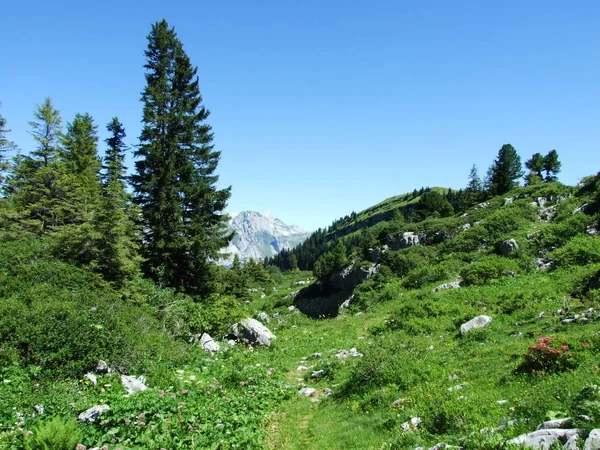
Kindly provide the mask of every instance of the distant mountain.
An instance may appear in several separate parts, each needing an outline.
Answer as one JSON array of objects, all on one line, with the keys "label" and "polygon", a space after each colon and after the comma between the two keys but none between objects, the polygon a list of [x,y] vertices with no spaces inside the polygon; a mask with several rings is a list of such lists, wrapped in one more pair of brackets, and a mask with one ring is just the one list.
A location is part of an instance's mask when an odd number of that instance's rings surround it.
[{"label": "distant mountain", "polygon": [[229,258],[219,261],[225,265],[230,264],[237,253],[242,260],[252,259],[258,260],[275,255],[283,249],[289,249],[304,241],[311,233],[296,225],[288,225],[267,211],[262,213],[251,211],[244,211],[236,214],[231,214],[232,218],[229,223],[229,227],[237,233],[230,244],[224,252],[230,254]]}]

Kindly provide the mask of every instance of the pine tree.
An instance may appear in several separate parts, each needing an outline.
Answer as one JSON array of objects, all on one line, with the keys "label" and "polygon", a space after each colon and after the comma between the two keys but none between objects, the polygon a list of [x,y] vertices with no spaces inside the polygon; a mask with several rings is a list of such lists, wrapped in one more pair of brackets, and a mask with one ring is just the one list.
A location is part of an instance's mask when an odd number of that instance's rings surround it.
[{"label": "pine tree", "polygon": [[218,177],[215,173],[221,154],[213,149],[211,127],[204,123],[210,112],[203,106],[197,75],[174,30],[163,20],[154,24],[148,38],[146,73],[146,86],[141,97],[144,103],[142,132],[139,146],[135,154],[139,159],[136,163],[136,173],[132,178],[137,200],[143,213],[145,270],[164,285],[192,293],[206,293],[210,291],[211,273],[211,260],[217,259],[219,250],[227,245],[233,236],[226,229],[227,216],[222,213],[230,196],[230,188],[220,190],[215,187]]},{"label": "pine tree", "polygon": [[530,159],[525,162],[525,168],[529,169],[529,173],[525,177],[526,185],[530,185],[542,182],[543,180],[542,172],[544,167],[544,157],[539,153],[535,153]]},{"label": "pine tree", "polygon": [[7,135],[11,130],[7,128],[7,123],[5,118],[0,114],[0,185],[3,185],[5,180],[4,175],[5,172],[9,167],[8,161],[6,156],[7,152],[16,150],[17,147],[16,144],[8,139]]},{"label": "pine tree", "polygon": [[558,159],[558,154],[556,150],[552,150],[543,158],[543,169],[546,173],[545,181],[548,182],[555,181],[559,178],[556,175],[560,172],[562,163]]},{"label": "pine tree", "polygon": [[125,130],[119,120],[115,116],[107,126],[107,130],[110,134],[106,140],[107,148],[104,160],[104,167],[105,171],[102,177],[102,194],[94,223],[94,227],[98,236],[98,253],[97,258],[93,263],[96,270],[103,274],[104,278],[118,287],[122,287],[139,273],[139,268],[141,261],[138,251],[138,230],[133,217],[137,209],[133,208],[131,196],[127,193],[125,184],[126,170],[124,163],[125,154],[127,147],[124,142],[126,135]]},{"label": "pine tree", "polygon": [[498,155],[491,168],[490,180],[491,186],[491,195],[502,195],[520,185],[518,181],[523,175],[523,171],[521,165],[521,160],[513,146],[509,144],[504,144],[499,151]]},{"label": "pine tree", "polygon": [[483,185],[481,180],[478,174],[478,169],[474,163],[470,171],[468,184],[462,196],[461,197],[462,201],[466,203],[466,206],[469,206],[482,200],[483,189]]}]

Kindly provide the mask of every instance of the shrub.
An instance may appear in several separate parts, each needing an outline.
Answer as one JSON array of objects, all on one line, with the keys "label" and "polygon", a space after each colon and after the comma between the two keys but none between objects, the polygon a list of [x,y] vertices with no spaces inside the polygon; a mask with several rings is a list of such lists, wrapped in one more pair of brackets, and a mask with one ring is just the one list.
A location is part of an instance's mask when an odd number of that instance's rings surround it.
[{"label": "shrub", "polygon": [[83,435],[82,431],[78,429],[75,420],[66,420],[59,416],[48,422],[43,422],[33,429],[31,435],[24,434],[24,448],[28,450],[73,450],[76,446],[83,439]]},{"label": "shrub", "polygon": [[501,257],[497,255],[490,255],[483,259],[483,260],[472,263],[462,270],[460,274],[465,285],[484,285],[505,276],[514,276],[518,268],[518,264],[513,260]]},{"label": "shrub", "polygon": [[577,364],[577,354],[571,350],[569,344],[561,343],[552,337],[546,336],[537,339],[535,344],[531,345],[517,369],[517,372],[537,374],[543,375],[553,373],[563,372],[569,369],[575,368]]},{"label": "shrub", "polygon": [[600,262],[600,239],[589,236],[580,236],[574,238],[569,241],[562,247],[552,252],[551,257],[556,260],[556,265],[559,267],[574,265],[585,265]]}]

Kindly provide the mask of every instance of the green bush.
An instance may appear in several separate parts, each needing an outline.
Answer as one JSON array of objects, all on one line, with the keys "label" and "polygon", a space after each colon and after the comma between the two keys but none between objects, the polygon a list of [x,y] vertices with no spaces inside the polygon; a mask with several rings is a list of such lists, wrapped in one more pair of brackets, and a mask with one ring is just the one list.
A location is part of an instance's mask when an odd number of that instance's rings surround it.
[{"label": "green bush", "polygon": [[519,268],[516,261],[496,255],[487,255],[484,259],[472,263],[463,269],[460,274],[465,285],[484,285],[506,276],[514,276]]},{"label": "green bush", "polygon": [[562,247],[551,253],[551,256],[556,262],[557,267],[561,267],[575,265],[585,265],[600,262],[600,239],[596,237],[586,236],[579,236],[570,240]]},{"label": "green bush", "polygon": [[226,332],[232,324],[241,319],[248,316],[249,314],[243,302],[237,298],[232,296],[222,295],[215,294],[205,300],[197,302],[192,302],[187,304],[187,318],[188,324],[192,333],[197,333],[222,334]]},{"label": "green bush", "polygon": [[78,428],[74,419],[66,420],[58,416],[47,422],[43,422],[33,429],[31,435],[24,434],[24,448],[27,450],[72,450],[83,440],[83,432]]}]

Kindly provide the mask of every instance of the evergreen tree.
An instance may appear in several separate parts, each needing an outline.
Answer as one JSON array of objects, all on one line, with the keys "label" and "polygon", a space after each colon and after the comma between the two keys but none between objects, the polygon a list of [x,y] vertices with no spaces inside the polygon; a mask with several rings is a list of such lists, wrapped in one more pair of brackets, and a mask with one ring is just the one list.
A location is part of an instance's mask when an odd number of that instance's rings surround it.
[{"label": "evergreen tree", "polygon": [[55,109],[50,99],[46,98],[43,104],[38,106],[34,114],[35,120],[29,123],[32,129],[31,133],[38,146],[27,156],[17,155],[7,182],[6,192],[11,196],[19,213],[18,220],[20,228],[25,231],[31,231],[41,234],[51,231],[56,227],[65,223],[64,208],[71,209],[68,205],[69,189],[64,183],[65,167],[58,157],[60,149],[61,129],[61,120],[59,111]]},{"label": "evergreen tree", "polygon": [[469,206],[478,202],[482,200],[483,189],[483,185],[478,173],[477,167],[473,163],[468,179],[469,180],[466,188],[461,197],[461,203],[463,202],[467,204],[466,206]]},{"label": "evergreen tree", "polygon": [[126,133],[120,121],[115,116],[107,126],[110,135],[105,141],[107,145],[104,161],[104,167],[105,171],[102,177],[102,193],[94,224],[98,237],[98,254],[94,266],[104,277],[108,281],[114,283],[117,287],[121,287],[138,274],[141,261],[138,251],[138,228],[135,224],[134,215],[137,209],[132,207],[131,196],[127,193],[125,181],[126,168],[124,164],[125,153],[127,149],[124,140]]},{"label": "evergreen tree", "polygon": [[230,196],[230,188],[220,190],[215,187],[218,177],[215,173],[221,154],[213,149],[211,127],[204,123],[210,112],[203,106],[196,72],[173,28],[163,20],[154,24],[148,38],[148,47],[146,51],[146,86],[142,94],[143,108],[143,127],[137,152],[136,173],[132,178],[137,200],[143,215],[145,268],[148,274],[165,285],[192,293],[208,293],[211,289],[211,260],[217,259],[219,250],[227,245],[233,236],[226,229],[227,216],[222,213]]},{"label": "evergreen tree", "polygon": [[544,167],[544,157],[539,153],[535,153],[530,159],[525,162],[525,168],[529,169],[529,173],[525,177],[526,185],[530,185],[542,182],[543,180],[542,171]]},{"label": "evergreen tree", "polygon": [[509,144],[505,144],[500,149],[497,157],[492,166],[490,179],[491,185],[491,195],[502,195],[518,186],[519,184],[518,179],[523,176],[523,171],[521,165],[521,160],[513,146]]},{"label": "evergreen tree", "polygon": [[4,175],[5,171],[9,168],[9,165],[6,156],[7,152],[16,150],[17,147],[16,144],[8,139],[7,135],[11,130],[7,128],[7,123],[5,118],[0,114],[0,185],[3,185],[5,180]]},{"label": "evergreen tree", "polygon": [[556,175],[560,172],[562,163],[558,159],[558,154],[556,150],[552,150],[543,158],[543,169],[546,173],[545,181],[548,182],[555,181],[558,179]]}]

